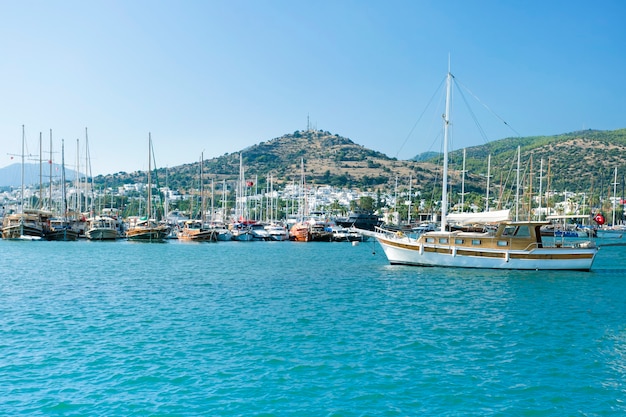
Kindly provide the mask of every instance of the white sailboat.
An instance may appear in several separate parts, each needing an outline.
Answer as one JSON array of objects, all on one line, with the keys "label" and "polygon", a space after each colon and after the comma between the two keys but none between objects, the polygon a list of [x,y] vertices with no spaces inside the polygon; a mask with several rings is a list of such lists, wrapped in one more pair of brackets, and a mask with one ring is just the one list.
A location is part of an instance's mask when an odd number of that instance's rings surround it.
[{"label": "white sailboat", "polygon": [[448,71],[446,82],[446,108],[444,116],[444,141],[441,226],[440,230],[422,233],[416,240],[398,233],[385,232],[380,229],[375,232],[363,232],[363,234],[375,237],[383,249],[388,261],[392,264],[419,266],[436,266],[473,268],[533,270],[590,270],[598,250],[592,242],[574,243],[568,246],[562,243],[549,246],[542,241],[540,229],[547,222],[529,221],[513,221],[497,218],[494,224],[495,229],[482,232],[448,231],[447,201],[448,187],[448,139],[452,74]]}]

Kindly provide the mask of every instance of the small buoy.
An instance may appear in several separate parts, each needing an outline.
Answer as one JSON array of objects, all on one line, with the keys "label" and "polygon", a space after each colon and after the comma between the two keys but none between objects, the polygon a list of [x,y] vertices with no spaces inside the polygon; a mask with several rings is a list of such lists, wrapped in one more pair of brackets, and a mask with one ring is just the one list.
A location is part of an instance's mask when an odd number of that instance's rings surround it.
[{"label": "small buoy", "polygon": [[358,241],[352,241],[352,246],[358,246],[360,242]]}]

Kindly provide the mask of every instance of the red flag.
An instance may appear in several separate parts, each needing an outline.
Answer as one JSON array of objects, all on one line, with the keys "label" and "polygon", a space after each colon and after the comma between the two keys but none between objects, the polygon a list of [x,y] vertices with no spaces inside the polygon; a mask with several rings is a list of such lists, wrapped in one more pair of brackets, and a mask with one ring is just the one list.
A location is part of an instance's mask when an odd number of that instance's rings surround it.
[{"label": "red flag", "polygon": [[594,220],[597,224],[602,225],[605,223],[605,219],[603,215],[600,213],[599,213],[594,216]]},{"label": "red flag", "polygon": [[246,181],[246,185],[249,187],[253,186],[254,184],[254,182],[250,181]]}]

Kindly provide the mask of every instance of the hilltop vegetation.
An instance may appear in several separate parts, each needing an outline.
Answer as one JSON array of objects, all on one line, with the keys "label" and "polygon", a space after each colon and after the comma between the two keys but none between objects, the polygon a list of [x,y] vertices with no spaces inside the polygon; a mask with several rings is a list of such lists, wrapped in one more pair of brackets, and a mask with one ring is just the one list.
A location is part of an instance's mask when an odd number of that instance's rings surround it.
[{"label": "hilltop vegetation", "polygon": [[[412,190],[433,198],[440,192],[439,179],[442,174],[437,153],[417,161],[401,161],[357,144],[347,138],[322,130],[316,131],[298,131],[257,144],[241,151],[246,178],[257,180],[259,186],[264,186],[270,175],[274,186],[300,181],[303,161],[306,183],[314,185],[327,185],[373,191],[377,189],[393,193],[397,177],[399,189],[407,189],[409,177],[413,179]],[[522,183],[529,193],[531,183],[536,194],[538,187],[539,175],[543,177],[543,190],[549,185],[555,191],[592,192],[605,196],[609,186],[613,181],[613,170],[617,166],[621,178],[626,170],[626,129],[611,131],[588,130],[552,136],[501,139],[487,144],[466,149],[465,191],[478,202],[485,193],[488,155],[491,155],[491,194],[495,195],[503,189],[510,188],[516,171],[517,147],[521,149],[521,166]],[[236,181],[239,174],[239,152],[205,160],[203,168],[205,181]],[[158,170],[160,185],[164,185],[166,175],[169,188],[184,191],[198,186],[199,170],[198,163],[194,162],[172,168]],[[94,184],[111,187],[126,183],[145,182],[145,171],[94,177]],[[462,150],[455,150],[450,157],[452,193],[460,193],[462,162]],[[543,172],[538,172],[543,158]]]},{"label": "hilltop vegetation", "polygon": [[[371,189],[385,187],[394,182],[396,176],[408,178],[411,174],[426,180],[432,177],[435,167],[430,163],[419,163],[408,161],[399,161],[382,153],[365,148],[344,137],[324,131],[297,131],[244,149],[240,152],[224,155],[204,161],[203,170],[205,178],[212,178],[217,181],[236,181],[239,174],[239,154],[241,153],[247,179],[258,178],[259,184],[264,184],[270,174],[275,185],[301,181],[303,164],[306,184],[327,185],[350,188]],[[167,174],[163,168],[158,171],[162,183],[167,175],[168,187],[178,189],[193,188],[198,181],[199,164],[196,162],[168,169]],[[130,174],[121,173],[93,178],[95,183],[110,186],[119,184],[145,181],[145,172],[135,172]]]}]

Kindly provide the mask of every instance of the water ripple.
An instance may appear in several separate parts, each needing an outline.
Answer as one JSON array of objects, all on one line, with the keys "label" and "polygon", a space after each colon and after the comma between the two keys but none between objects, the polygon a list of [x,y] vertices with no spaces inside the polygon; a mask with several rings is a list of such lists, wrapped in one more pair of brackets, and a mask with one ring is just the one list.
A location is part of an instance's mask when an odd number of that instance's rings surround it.
[{"label": "water ripple", "polygon": [[602,248],[598,269],[590,273],[464,271],[435,268],[410,268],[391,266],[368,245],[266,243],[199,245],[169,244],[153,245],[75,243],[67,245],[0,241],[4,256],[0,268],[0,415],[289,415],[353,416],[378,415],[623,415],[626,411],[626,304],[626,284],[612,262],[625,260],[620,248]]}]

